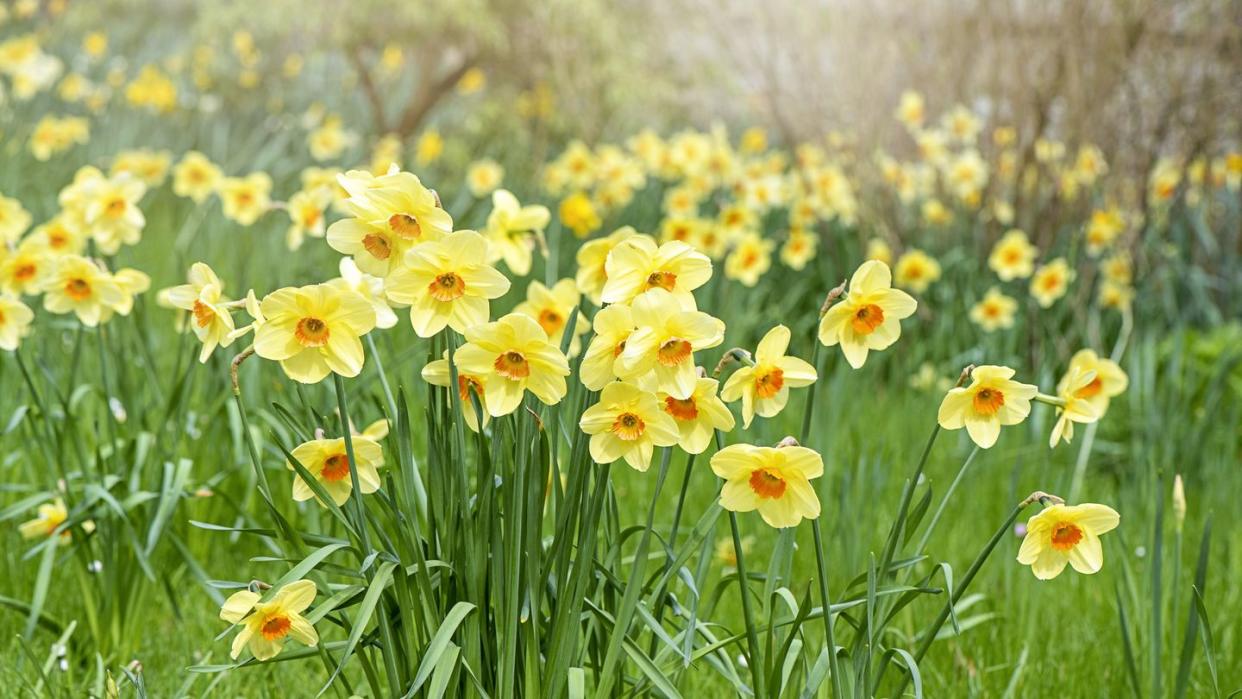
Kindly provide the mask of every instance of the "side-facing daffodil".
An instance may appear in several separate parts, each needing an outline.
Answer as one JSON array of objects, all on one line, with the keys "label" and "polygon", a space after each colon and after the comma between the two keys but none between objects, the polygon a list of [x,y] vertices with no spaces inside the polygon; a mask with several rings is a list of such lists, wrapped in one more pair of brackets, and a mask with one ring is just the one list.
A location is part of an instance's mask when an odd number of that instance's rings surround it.
[{"label": "side-facing daffodil", "polygon": [[1029,415],[1031,399],[1038,393],[1037,387],[1012,380],[1015,371],[1008,367],[989,365],[974,367],[971,376],[971,382],[968,386],[951,388],[939,407],[938,420],[942,428],[952,430],[966,428],[972,440],[981,448],[988,448],[994,445],[1000,433],[1000,427],[1019,424]]},{"label": "side-facing daffodil", "polygon": [[19,299],[0,294],[0,349],[9,351],[13,351],[17,349],[21,341],[28,333],[33,316],[33,312],[23,303]]},{"label": "side-facing daffodil", "polygon": [[753,366],[745,366],[736,370],[725,383],[721,396],[727,403],[742,399],[743,426],[748,428],[755,414],[765,417],[772,417],[780,413],[788,402],[789,389],[811,385],[817,378],[817,372],[809,363],[799,358],[786,355],[791,335],[790,331],[785,325],[777,325],[766,333],[755,351]]},{"label": "side-facing daffodil", "polygon": [[577,268],[576,281],[579,288],[592,302],[598,305],[602,305],[602,293],[607,280],[606,262],[613,249],[623,241],[637,234],[631,226],[625,226],[604,237],[586,242],[579,249],[576,255]]},{"label": "side-facing daffodil", "polygon": [[523,276],[529,274],[533,259],[533,252],[540,240],[543,230],[550,222],[550,213],[546,207],[538,205],[522,206],[515,196],[507,190],[499,189],[492,193],[493,208],[488,217],[485,232],[490,243],[487,261],[492,263],[503,260],[514,275]]},{"label": "side-facing daffodil", "polygon": [[1089,400],[1078,396],[1078,394],[1096,381],[1095,371],[1085,369],[1081,366],[1072,366],[1058,385],[1058,397],[1063,403],[1057,407],[1057,419],[1050,434],[1049,447],[1055,447],[1059,441],[1072,442],[1074,423],[1092,423],[1099,419],[1100,415]]},{"label": "side-facing daffodil", "polygon": [[319,639],[315,628],[302,614],[314,600],[317,592],[315,582],[308,580],[300,580],[283,585],[264,603],[260,594],[249,590],[239,591],[230,596],[221,608],[220,619],[242,627],[232,643],[230,656],[236,660],[247,646],[257,660],[264,661],[278,656],[289,637],[311,647],[317,645]]},{"label": "side-facing daffodil", "polygon": [[596,313],[593,323],[594,334],[582,360],[580,368],[580,379],[587,388],[594,391],[600,390],[608,383],[617,378],[616,365],[617,359],[624,350],[628,339],[636,329],[630,307],[625,305],[611,305],[600,310]]},{"label": "side-facing daffodil", "polygon": [[1067,388],[1064,384],[1075,369],[1094,373],[1094,379],[1074,391],[1074,397],[1088,401],[1097,414],[1101,417],[1107,412],[1111,399],[1125,391],[1128,385],[1128,377],[1117,363],[1107,358],[1100,357],[1093,350],[1084,349],[1075,353],[1071,358],[1066,376],[1058,386],[1058,395],[1066,392]]},{"label": "side-facing daffodil", "polygon": [[648,469],[656,446],[667,447],[678,444],[679,431],[674,418],[664,411],[656,395],[625,382],[613,382],[604,387],[597,403],[585,411],[580,420],[580,428],[591,437],[589,446],[592,459],[597,463],[606,464],[622,458],[632,467],[644,472]]},{"label": "side-facing daffodil", "polygon": [[1104,505],[1087,503],[1078,505],[1053,504],[1028,520],[1026,532],[1016,560],[1030,567],[1037,579],[1048,580],[1057,577],[1068,564],[1081,574],[1094,574],[1103,567],[1103,551],[1099,536],[1119,526],[1120,516],[1116,511]]},{"label": "side-facing daffodil", "polygon": [[768,525],[779,528],[794,527],[804,518],[813,519],[820,515],[820,502],[808,479],[820,477],[823,473],[823,462],[819,454],[813,450],[799,446],[763,447],[745,444],[734,444],[717,451],[711,458],[711,466],[714,473],[725,481],[720,497],[721,507],[734,512],[747,512],[757,510]]},{"label": "side-facing daffodil", "polygon": [[[487,374],[477,374],[463,373],[458,366],[457,381],[457,388],[463,411],[466,425],[473,431],[479,432],[479,420],[473,405],[471,394],[477,395],[482,411],[482,423],[485,427],[490,420],[485,401],[485,384],[488,378]],[[421,373],[423,379],[433,386],[447,387],[451,386],[451,375],[447,349],[442,359],[431,361],[424,366]]]},{"label": "side-facing daffodil", "polygon": [[223,283],[209,266],[201,262],[195,262],[188,272],[188,283],[162,290],[159,295],[159,303],[187,311],[191,314],[190,328],[203,345],[198,359],[204,364],[217,346],[227,347],[232,343],[235,327],[231,314],[225,305],[228,301],[223,294]]},{"label": "side-facing daffodil", "polygon": [[900,337],[900,320],[913,315],[918,303],[906,292],[892,288],[891,271],[885,263],[875,260],[869,260],[861,265],[851,278],[847,296],[828,309],[819,324],[819,341],[829,347],[839,344],[848,363],[855,369],[862,367],[870,351],[887,349]]},{"label": "side-facing daffodil", "polygon": [[256,329],[254,349],[260,357],[279,362],[287,375],[294,380],[303,383],[318,383],[331,372],[347,377],[357,376],[363,367],[365,356],[360,338],[375,328],[376,314],[370,303],[358,293],[322,284],[297,288],[289,287],[277,290],[264,298],[259,307],[264,320]]}]

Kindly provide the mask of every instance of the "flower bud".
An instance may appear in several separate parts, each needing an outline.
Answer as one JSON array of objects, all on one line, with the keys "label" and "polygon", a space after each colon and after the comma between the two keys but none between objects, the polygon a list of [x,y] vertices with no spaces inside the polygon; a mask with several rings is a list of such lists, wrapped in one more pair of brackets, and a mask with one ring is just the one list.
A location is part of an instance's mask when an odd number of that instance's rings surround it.
[{"label": "flower bud", "polygon": [[1175,527],[1177,532],[1181,533],[1184,523],[1187,510],[1187,506],[1184,489],[1183,480],[1180,474],[1176,474],[1173,485],[1172,503],[1175,520]]}]

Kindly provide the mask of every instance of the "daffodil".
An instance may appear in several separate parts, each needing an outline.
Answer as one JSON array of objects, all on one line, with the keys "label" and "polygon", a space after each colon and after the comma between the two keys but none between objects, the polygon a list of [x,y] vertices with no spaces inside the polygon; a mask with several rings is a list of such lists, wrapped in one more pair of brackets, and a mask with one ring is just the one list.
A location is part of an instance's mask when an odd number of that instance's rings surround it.
[{"label": "daffodil", "polygon": [[612,382],[604,387],[597,403],[585,411],[580,420],[580,428],[591,437],[589,445],[592,458],[596,463],[610,463],[622,458],[634,469],[645,472],[649,468],[655,446],[668,447],[678,443],[679,431],[674,418],[664,411],[656,395],[625,382]]},{"label": "daffodil", "polygon": [[28,334],[33,316],[32,311],[18,299],[0,294],[0,350],[15,351],[18,347],[22,338]]},{"label": "daffodil", "polygon": [[595,315],[592,325],[594,333],[580,365],[580,379],[587,388],[594,391],[600,390],[607,384],[617,378],[616,367],[617,359],[625,348],[626,343],[630,336],[636,329],[630,307],[626,305],[612,305],[599,310]]},{"label": "daffodil", "polygon": [[677,445],[690,454],[699,454],[705,451],[712,441],[716,430],[727,433],[735,427],[735,421],[733,415],[718,395],[718,382],[714,379],[699,377],[693,392],[688,398],[679,399],[662,392],[657,393],[663,408],[676,422],[680,437]]},{"label": "daffodil", "polygon": [[41,291],[54,266],[54,261],[46,245],[28,238],[14,251],[6,256],[0,252],[0,290],[17,295],[34,295]]},{"label": "daffodil", "polygon": [[36,517],[19,525],[19,532],[23,539],[29,540],[51,536],[68,519],[68,511],[64,503],[59,497],[50,502],[40,505],[36,511]]},{"label": "daffodil", "polygon": [[109,179],[93,167],[79,169],[73,183],[60,192],[59,199],[71,223],[81,233],[94,239],[100,251],[106,255],[116,254],[123,245],[133,245],[139,241],[146,219],[138,204],[147,187],[139,180],[125,173]]},{"label": "daffodil", "polygon": [[712,263],[706,256],[685,243],[670,241],[659,246],[648,236],[635,235],[626,238],[613,247],[605,262],[605,282],[600,296],[604,303],[628,303],[646,292],[657,289],[675,296],[683,307],[694,308],[692,292],[707,282],[712,275]]},{"label": "daffodil", "polygon": [[1069,285],[1075,275],[1064,258],[1057,258],[1039,267],[1031,278],[1030,291],[1041,308],[1049,308],[1060,298],[1065,295]]},{"label": "daffodil", "polygon": [[487,219],[486,234],[490,244],[488,256],[489,263],[503,260],[513,274],[523,276],[529,274],[532,265],[533,251],[539,242],[550,219],[550,214],[546,207],[535,205],[522,206],[515,196],[507,190],[499,189],[492,193],[492,209]]},{"label": "daffodil", "polygon": [[722,508],[736,512],[747,512],[757,510],[768,525],[778,528],[795,527],[803,519],[814,519],[820,516],[820,502],[808,479],[820,477],[823,473],[823,463],[819,454],[813,450],[799,446],[763,447],[745,444],[734,444],[716,452],[710,460],[713,473],[726,481],[719,496]]},{"label": "daffodil", "polygon": [[509,314],[496,321],[468,328],[464,333],[467,342],[455,352],[454,359],[460,371],[468,374],[487,376],[484,385],[484,403],[491,416],[505,415],[517,410],[527,389],[548,406],[559,402],[567,391],[566,377],[569,373],[568,361],[538,324],[526,315]]},{"label": "daffodil", "polygon": [[1073,396],[1078,399],[1086,400],[1101,418],[1107,411],[1111,399],[1124,392],[1128,386],[1128,377],[1118,364],[1110,359],[1099,357],[1093,350],[1084,349],[1075,353],[1071,358],[1066,375],[1057,386],[1058,395],[1069,392],[1070,376],[1076,371],[1093,374],[1095,378],[1072,391]]},{"label": "daffodil", "polygon": [[637,234],[631,226],[625,226],[604,237],[586,242],[579,249],[576,255],[577,269],[576,282],[581,292],[597,305],[602,305],[602,294],[608,278],[606,263],[609,255],[621,242]]},{"label": "daffodil", "polygon": [[724,271],[726,277],[735,280],[748,287],[754,287],[771,266],[771,253],[775,246],[774,242],[763,237],[753,231],[745,234],[739,239],[725,260]]},{"label": "daffodil", "polygon": [[504,177],[504,168],[495,161],[490,159],[484,159],[472,163],[468,169],[466,178],[468,187],[472,195],[477,198],[482,198],[494,192],[500,185]]},{"label": "daffodil", "polygon": [[559,216],[562,224],[580,238],[584,237],[599,227],[601,223],[600,218],[589,196],[582,192],[577,192],[567,197],[560,202],[559,209]]},{"label": "daffodil", "polygon": [[781,261],[787,266],[797,271],[804,269],[808,262],[815,257],[819,239],[815,233],[797,229],[792,229],[786,241],[782,246],[780,252]]},{"label": "daffodil", "polygon": [[452,232],[452,218],[439,204],[438,197],[412,173],[400,171],[377,177],[368,172],[354,170],[339,176],[338,181],[350,196],[341,204],[349,216],[330,225],[326,234],[328,244],[340,253],[353,256],[359,268],[368,274],[383,277],[403,265],[406,251],[416,244],[438,240]]},{"label": "daffodil", "polygon": [[475,231],[462,230],[452,233],[439,240],[427,242],[411,247],[406,254],[404,265],[392,272],[385,281],[386,294],[393,302],[409,305],[412,326],[420,337],[431,337],[447,326],[464,333],[468,328],[487,322],[489,315],[489,300],[502,296],[509,290],[510,282],[506,277],[487,263],[487,241]]},{"label": "daffodil", "polygon": [[[489,375],[464,373],[458,367],[457,378],[457,386],[466,424],[472,431],[479,432],[479,420],[473,405],[471,394],[477,395],[482,409],[482,425],[486,426],[490,420],[490,415],[487,411],[485,402],[485,386]],[[421,371],[421,377],[431,385],[446,387],[451,386],[451,373],[446,349],[444,358],[428,362]]]},{"label": "daffodil", "polygon": [[147,187],[152,188],[160,186],[164,182],[171,164],[171,154],[167,151],[156,151],[148,149],[137,149],[119,152],[115,157],[109,170],[109,174],[114,177],[123,173],[139,180]]},{"label": "daffodil", "polygon": [[196,151],[188,151],[173,169],[173,190],[176,195],[189,198],[200,205],[216,191],[223,179],[222,171],[204,155]]},{"label": "daffodil", "polygon": [[984,365],[973,368],[969,386],[951,388],[939,407],[938,422],[942,428],[952,430],[966,428],[972,440],[981,448],[989,448],[994,445],[1000,433],[1001,427],[1019,424],[1029,415],[1031,399],[1038,393],[1037,387],[1012,380],[1015,370],[1002,366]]},{"label": "daffodil", "polygon": [[[49,255],[82,254],[86,247],[86,235],[72,226],[66,214],[62,212],[45,223],[38,226],[22,241],[22,245],[42,247]],[[0,255],[0,263],[4,257]]]},{"label": "daffodil", "polygon": [[999,329],[1012,327],[1017,306],[1017,301],[1001,292],[998,287],[990,287],[981,300],[971,308],[969,316],[972,321],[986,332],[991,332]]},{"label": "daffodil", "polygon": [[[300,444],[290,452],[293,458],[313,476],[336,505],[342,505],[348,500],[353,488],[349,461],[344,438],[316,439]],[[355,464],[361,493],[368,494],[376,492],[381,486],[381,480],[377,469],[383,466],[384,459],[381,447],[377,442],[367,437],[359,435],[352,437]],[[303,502],[315,497],[314,491],[299,475],[295,475],[292,488],[292,499],[297,502]],[[285,462],[288,470],[294,470],[292,462]]]},{"label": "daffodil", "polygon": [[1030,566],[1037,579],[1048,580],[1057,577],[1068,564],[1081,574],[1094,574],[1103,567],[1103,551],[1099,536],[1119,526],[1120,516],[1116,511],[1104,505],[1087,503],[1078,505],[1053,504],[1028,520],[1025,535],[1017,557],[1018,562]]},{"label": "daffodil", "polygon": [[228,623],[242,626],[232,644],[230,656],[236,660],[247,647],[257,660],[265,661],[277,656],[290,638],[310,647],[317,646],[319,638],[315,628],[302,614],[315,599],[317,592],[315,582],[308,580],[297,580],[278,589],[265,603],[259,594],[250,590],[237,591],[226,600],[220,611],[220,618]]},{"label": "daffodil", "polygon": [[864,257],[869,261],[876,261],[883,262],[886,266],[892,262],[892,250],[888,243],[879,238],[872,238],[868,241]]},{"label": "daffodil", "polygon": [[527,315],[536,320],[548,335],[551,342],[558,347],[562,346],[563,337],[570,319],[576,315],[574,334],[568,349],[568,356],[572,358],[580,352],[581,348],[580,336],[590,331],[590,322],[578,309],[581,295],[574,280],[569,278],[560,280],[550,288],[538,281],[533,281],[528,285],[526,300],[516,306],[513,312]]},{"label": "daffodil", "polygon": [[216,347],[227,347],[233,342],[234,322],[227,306],[228,300],[223,294],[223,283],[209,266],[201,262],[196,262],[191,266],[186,284],[162,290],[159,295],[159,302],[164,305],[188,311],[191,316],[190,328],[203,345],[199,357],[200,363],[205,363]]},{"label": "daffodil", "polygon": [[755,351],[753,366],[745,366],[738,369],[730,376],[721,393],[722,399],[728,402],[742,400],[743,427],[749,427],[756,413],[763,417],[773,417],[783,410],[789,398],[789,389],[811,385],[817,378],[817,372],[809,363],[796,357],[785,356],[792,333],[785,325],[777,325],[766,333]]},{"label": "daffodil", "polygon": [[926,253],[918,249],[910,249],[899,257],[893,271],[895,283],[899,286],[920,294],[924,293],[932,283],[938,280],[941,275],[941,268],[938,262]]},{"label": "daffodil", "polygon": [[1018,229],[1011,229],[994,246],[989,256],[988,265],[1002,281],[1009,281],[1029,277],[1034,269],[1034,260],[1038,253],[1037,248],[1030,243],[1025,233]]},{"label": "daffodil", "polygon": [[358,293],[321,284],[297,288],[287,287],[267,295],[260,304],[260,312],[265,321],[256,330],[254,349],[260,357],[279,362],[289,378],[302,383],[318,383],[330,373],[352,378],[360,373],[365,359],[361,338],[375,327],[376,315],[372,305]]},{"label": "daffodil", "polygon": [[18,200],[0,195],[0,245],[13,244],[17,241],[29,226],[31,222],[31,217]]},{"label": "daffodil", "polygon": [[1058,397],[1061,402],[1057,407],[1057,418],[1050,435],[1049,444],[1050,448],[1055,447],[1062,440],[1067,444],[1072,441],[1075,423],[1085,424],[1094,422],[1099,419],[1100,414],[1088,399],[1078,395],[1085,390],[1090,392],[1097,378],[1094,371],[1085,369],[1081,366],[1072,366],[1058,385]]},{"label": "daffodil", "polygon": [[286,210],[290,218],[290,225],[286,232],[286,244],[289,250],[296,251],[301,247],[306,236],[321,238],[325,233],[325,222],[324,211],[328,204],[330,195],[322,190],[300,191],[293,194],[288,201]]},{"label": "daffodil", "polygon": [[829,347],[839,344],[848,363],[855,369],[862,367],[870,351],[887,349],[900,337],[900,320],[912,316],[918,305],[909,294],[891,287],[891,272],[885,263],[870,259],[859,267],[850,280],[848,295],[830,308],[820,321],[818,333],[820,342]]},{"label": "daffodil", "polygon": [[94,327],[102,321],[110,308],[118,307],[125,302],[126,294],[112,276],[89,259],[78,256],[66,256],[58,259],[53,270],[44,283],[44,308],[50,312],[58,314],[74,313],[85,326]]},{"label": "daffodil", "polygon": [[217,189],[222,202],[224,216],[243,226],[250,226],[270,208],[271,178],[264,172],[256,172],[243,177],[231,177],[222,179]]},{"label": "daffodil", "polygon": [[382,329],[394,327],[399,320],[387,301],[384,280],[362,272],[351,257],[342,258],[338,266],[340,277],[326,282],[330,286],[351,290],[363,296],[372,306],[376,314],[376,327]]},{"label": "daffodil", "polygon": [[615,364],[615,369],[619,378],[663,391],[679,399],[687,398],[693,393],[697,380],[693,352],[717,346],[723,341],[724,323],[706,313],[684,309],[673,295],[661,288],[655,288],[639,296],[631,305],[632,320],[637,328],[629,337]]}]

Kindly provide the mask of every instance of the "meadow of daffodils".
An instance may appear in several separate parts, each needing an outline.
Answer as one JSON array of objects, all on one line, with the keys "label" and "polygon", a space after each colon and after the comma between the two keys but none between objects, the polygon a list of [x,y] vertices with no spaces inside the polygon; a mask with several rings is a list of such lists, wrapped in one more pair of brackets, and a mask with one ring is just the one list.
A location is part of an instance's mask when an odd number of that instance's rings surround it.
[{"label": "meadow of daffodils", "polygon": [[[62,29],[66,2],[0,3],[0,604],[0,679],[9,697],[575,697],[1225,696],[1242,686],[1242,535],[1236,525],[1242,412],[1242,153],[1233,147],[1167,153],[1142,174],[1113,168],[1097,145],[1023,133],[1004,120],[911,88],[892,106],[893,151],[861,151],[843,131],[795,144],[748,124],[646,129],[550,142],[545,155],[455,133],[453,118],[431,121],[406,137],[376,131],[301,84],[304,59],[294,52],[275,63],[245,30],[171,56],[121,56],[102,28]],[[253,111],[232,110],[229,90],[258,90],[266,70],[284,87]],[[554,108],[555,94],[532,88],[517,105],[532,130]],[[454,75],[451,99],[465,102],[492,88],[484,69]],[[408,56],[395,44],[378,56],[379,75],[399,75]]]}]

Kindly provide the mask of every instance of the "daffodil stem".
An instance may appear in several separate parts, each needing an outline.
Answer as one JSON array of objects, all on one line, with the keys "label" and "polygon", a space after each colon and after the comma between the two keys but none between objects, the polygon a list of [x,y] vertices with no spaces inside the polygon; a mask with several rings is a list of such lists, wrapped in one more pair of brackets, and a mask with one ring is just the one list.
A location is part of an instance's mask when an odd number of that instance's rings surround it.
[{"label": "daffodil stem", "polygon": [[825,640],[829,656],[829,665],[832,682],[832,699],[843,699],[844,695],[838,662],[833,628],[834,624],[831,608],[828,584],[827,569],[822,538],[820,518],[812,519],[812,529],[816,553],[816,560],[825,629]]},{"label": "daffodil stem", "polygon": [[[1011,530],[1020,513],[1033,501],[1029,498],[1017,504],[1001,526],[997,529],[971,565],[931,626],[925,631],[921,642],[914,655],[915,663],[920,662],[935,640],[938,633],[992,552],[1003,538]],[[898,697],[902,695],[911,675],[907,671],[893,696]]]},{"label": "daffodil stem", "polygon": [[[676,545],[685,501],[688,491],[696,455],[688,454],[685,465],[683,479],[675,508],[671,527],[666,549],[666,555],[662,579],[666,579],[676,557]],[[657,605],[653,613],[658,623],[663,617],[665,606],[662,599],[666,589],[666,583],[662,583],[651,598]],[[650,654],[654,655],[658,638],[652,637]]]},{"label": "daffodil stem", "polygon": [[[803,414],[801,429],[799,436],[799,443],[806,447],[809,436],[816,399],[817,387],[815,383],[807,387],[808,392]],[[817,373],[816,384],[819,381],[821,346],[817,338],[813,338],[813,349],[810,363]]]},{"label": "daffodil stem", "polygon": [[1077,503],[1079,497],[1093,445],[1099,422],[1087,424],[1076,460],[1075,466],[1067,496],[1067,502]]},{"label": "daffodil stem", "polygon": [[357,522],[356,526],[358,530],[367,555],[372,551],[362,498],[351,431],[349,424],[349,415],[345,388],[340,375],[333,372],[335,390],[337,395],[340,426],[348,460],[351,484],[351,498]]},{"label": "daffodil stem", "polygon": [[762,699],[766,696],[765,677],[758,638],[748,591],[748,582],[745,563],[745,557],[736,514],[730,510],[729,515],[731,531],[736,559],[736,569],[749,651],[748,664],[752,675],[756,699]]}]

